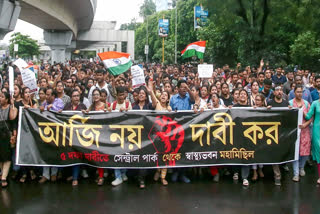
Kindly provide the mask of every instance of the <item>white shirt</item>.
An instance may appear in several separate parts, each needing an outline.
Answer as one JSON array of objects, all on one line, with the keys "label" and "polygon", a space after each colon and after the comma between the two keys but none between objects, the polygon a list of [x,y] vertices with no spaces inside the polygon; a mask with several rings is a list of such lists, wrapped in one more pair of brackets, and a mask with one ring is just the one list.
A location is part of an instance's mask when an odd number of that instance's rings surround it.
[{"label": "white shirt", "polygon": [[88,95],[89,102],[92,103],[92,93],[94,89],[98,88],[100,90],[104,89],[106,90],[108,94],[107,96],[107,100],[110,104],[111,103],[114,101],[114,98],[112,97],[108,88],[108,84],[105,82],[104,81],[105,85],[101,88],[98,83],[94,86],[91,87],[89,92]]}]

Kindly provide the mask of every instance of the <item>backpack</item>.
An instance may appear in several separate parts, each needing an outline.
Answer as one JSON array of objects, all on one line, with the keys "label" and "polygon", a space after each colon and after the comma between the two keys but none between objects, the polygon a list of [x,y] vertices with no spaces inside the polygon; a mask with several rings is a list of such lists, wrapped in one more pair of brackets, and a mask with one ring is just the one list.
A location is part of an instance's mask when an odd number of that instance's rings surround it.
[{"label": "backpack", "polygon": [[[116,109],[117,101],[114,101],[112,105],[113,105],[112,108],[112,110],[115,110]],[[126,110],[127,108],[128,110],[129,105],[129,101],[125,101]]]}]

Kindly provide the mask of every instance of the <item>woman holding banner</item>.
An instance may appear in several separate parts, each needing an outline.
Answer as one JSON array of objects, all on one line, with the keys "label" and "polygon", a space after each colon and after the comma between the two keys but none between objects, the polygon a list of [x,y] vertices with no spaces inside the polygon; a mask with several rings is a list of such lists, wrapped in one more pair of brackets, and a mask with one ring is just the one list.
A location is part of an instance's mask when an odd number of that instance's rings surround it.
[{"label": "woman holding banner", "polygon": [[[77,90],[73,90],[71,94],[71,102],[67,103],[65,106],[63,110],[76,111],[80,111],[85,110],[87,109],[85,105],[81,102],[80,103],[80,98],[81,96],[79,91]],[[66,180],[72,180],[72,186],[77,186],[78,184],[78,179],[80,171],[80,165],[75,165],[77,166],[72,166],[72,177],[70,177]]]},{"label": "woman holding banner", "polygon": [[[134,106],[133,105],[133,110],[151,110],[153,109],[152,105],[149,101],[148,97],[148,93],[147,89],[143,86],[142,85],[139,89],[138,100]],[[145,187],[145,178],[147,173],[146,169],[140,169],[138,172],[139,187],[142,189],[146,188]]]},{"label": "woman holding banner", "polygon": [[[167,91],[162,91],[160,96],[160,100],[157,99],[154,93],[154,83],[153,81],[149,81],[148,87],[148,91],[151,96],[152,103],[152,107],[157,111],[172,111],[172,110],[169,104],[170,96],[169,92]],[[154,180],[157,181],[158,181],[161,176],[161,182],[164,186],[168,185],[168,183],[166,179],[167,169],[168,168],[164,168],[160,169],[157,169],[157,170],[154,176]]]},{"label": "woman holding banner", "polygon": [[[248,92],[244,89],[240,89],[242,90],[239,90],[239,98],[237,102],[237,103],[234,104],[233,107],[250,107],[250,105],[248,99]],[[241,166],[241,175],[243,182],[243,186],[249,186],[249,183],[248,178],[250,170],[250,166],[246,165],[242,165],[244,166]],[[237,90],[239,89],[233,89],[235,90],[233,91]],[[234,177],[235,179],[235,176]]]},{"label": "woman holding banner", "polygon": [[[300,125],[301,130],[300,137],[300,141],[299,160],[293,162],[293,171],[294,175],[293,177],[293,181],[297,182],[300,180],[299,175],[300,173],[300,176],[305,176],[304,166],[310,154],[311,143],[311,139],[310,130],[309,126],[312,121],[313,120],[306,121],[304,118],[303,121],[302,125]],[[289,104],[293,107],[299,108],[303,110],[304,114],[307,114],[310,108],[310,104],[306,100],[302,99],[303,87],[302,85],[299,85],[294,88],[295,98],[289,101]]]},{"label": "woman holding banner", "polygon": [[11,145],[12,141],[13,140],[11,135],[12,131],[12,125],[11,121],[15,119],[17,115],[17,110],[13,104],[9,104],[14,102],[10,102],[10,94],[6,92],[0,94],[0,102],[1,106],[0,111],[0,166],[2,174],[1,177],[1,186],[5,188],[8,184],[7,179],[7,175],[8,175],[11,163],[12,155]]},{"label": "woman holding banner", "polygon": [[[225,109],[225,107],[221,104],[221,100],[217,92],[215,92],[211,94],[211,99],[210,99],[206,109],[216,110],[217,109]],[[215,166],[209,166],[210,172],[213,177],[213,181],[215,182],[219,182],[220,175],[219,174],[219,170],[217,170],[221,167]]]},{"label": "woman holding banner", "polygon": [[[250,97],[250,101],[251,105],[255,108],[261,108],[266,107],[265,98],[261,93],[255,93],[257,92],[259,87],[257,82],[255,80],[252,84],[252,88],[251,92],[252,92]],[[258,179],[258,173],[260,178],[264,178],[264,174],[262,170],[263,169],[263,165],[261,164],[259,164],[259,169],[257,173],[257,171],[258,165],[253,165],[252,167],[253,171],[253,175],[252,180],[255,181]]]},{"label": "woman holding banner", "polygon": [[[92,95],[92,104],[87,111],[87,112],[92,111],[111,111],[110,107],[107,103],[103,103],[101,100],[101,91],[97,88],[93,90]],[[104,169],[102,168],[98,168],[98,176],[97,184],[100,186],[102,186],[104,182]]]},{"label": "woman holding banner", "polygon": [[[37,108],[37,105],[35,101],[31,99],[30,93],[30,89],[28,87],[24,87],[21,91],[21,100],[15,103],[19,106],[23,106],[25,108]],[[30,176],[31,180],[35,180],[36,179],[36,175],[34,171],[33,167],[29,167],[23,166],[21,169],[22,175],[19,181],[22,183],[25,183],[27,177],[28,171],[30,172]]]}]

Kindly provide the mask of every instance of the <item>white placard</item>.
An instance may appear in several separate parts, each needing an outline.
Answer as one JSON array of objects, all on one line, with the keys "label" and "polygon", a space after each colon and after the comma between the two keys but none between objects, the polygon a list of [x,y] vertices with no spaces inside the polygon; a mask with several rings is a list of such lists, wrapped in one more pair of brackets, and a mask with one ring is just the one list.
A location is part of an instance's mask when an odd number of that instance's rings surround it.
[{"label": "white placard", "polygon": [[9,66],[9,88],[10,96],[12,97],[14,93],[14,72],[13,67]]},{"label": "white placard", "polygon": [[199,78],[212,78],[213,70],[213,64],[199,64],[198,67]]},{"label": "white placard", "polygon": [[14,51],[17,52],[18,51],[18,47],[19,45],[18,44],[14,44]]},{"label": "white placard", "polygon": [[133,88],[137,88],[143,85],[146,85],[145,80],[144,72],[143,70],[140,66],[136,65],[131,67],[132,83]]},{"label": "white placard", "polygon": [[21,72],[21,74],[22,80],[24,85],[30,89],[30,92],[36,92],[37,90],[37,86],[36,77],[34,72],[28,68],[27,69],[23,69]]},{"label": "white placard", "polygon": [[12,63],[15,65],[19,68],[20,72],[21,71],[25,68],[29,66],[25,61],[20,58],[18,59],[14,62]]}]

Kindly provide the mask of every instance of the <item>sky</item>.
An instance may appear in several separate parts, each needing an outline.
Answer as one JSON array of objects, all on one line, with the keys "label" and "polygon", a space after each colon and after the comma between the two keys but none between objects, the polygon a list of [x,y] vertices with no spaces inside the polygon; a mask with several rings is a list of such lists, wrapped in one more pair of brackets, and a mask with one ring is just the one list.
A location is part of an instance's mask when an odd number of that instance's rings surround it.
[{"label": "sky", "polygon": [[[117,21],[116,29],[119,29],[121,24],[126,23],[130,23],[131,19],[136,18],[138,22],[143,20],[139,15],[139,11],[140,7],[143,3],[143,0],[97,0],[97,6],[95,15],[94,20],[99,21]],[[25,22],[21,20],[18,20],[14,31],[11,32],[6,35],[3,40],[0,40],[1,43],[5,43],[9,44],[10,36],[15,32],[19,32],[25,35],[28,35],[35,40],[39,40],[43,39],[43,30],[29,23]]]}]

